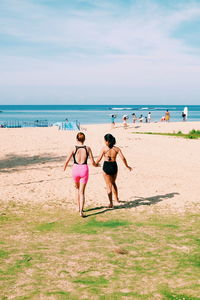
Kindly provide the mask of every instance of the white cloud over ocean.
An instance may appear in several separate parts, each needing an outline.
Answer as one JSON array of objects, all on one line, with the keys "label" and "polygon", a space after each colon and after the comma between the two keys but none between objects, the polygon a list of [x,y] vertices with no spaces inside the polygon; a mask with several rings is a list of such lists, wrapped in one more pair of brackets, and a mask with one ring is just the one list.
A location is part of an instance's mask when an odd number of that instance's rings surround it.
[{"label": "white cloud over ocean", "polygon": [[198,20],[200,16],[200,1],[180,1],[176,4],[171,1],[146,0],[134,1],[111,1],[27,0],[1,0],[0,5],[0,91],[2,95],[0,103],[22,104],[41,103],[45,104],[52,103],[68,104],[73,103],[98,103],[107,102],[114,103],[122,101],[128,103],[158,103],[163,104],[178,103],[188,103],[199,104],[200,52],[200,45],[197,41],[200,35],[200,24]]}]

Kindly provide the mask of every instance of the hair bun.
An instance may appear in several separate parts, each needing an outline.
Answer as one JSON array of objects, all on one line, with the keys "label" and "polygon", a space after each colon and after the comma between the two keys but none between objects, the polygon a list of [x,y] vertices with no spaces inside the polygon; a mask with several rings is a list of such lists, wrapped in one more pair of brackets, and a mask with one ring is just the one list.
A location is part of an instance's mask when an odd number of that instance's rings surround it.
[{"label": "hair bun", "polygon": [[111,148],[116,144],[116,140],[115,137],[111,134],[106,134],[104,137],[105,141],[109,142],[108,143],[108,147]]}]

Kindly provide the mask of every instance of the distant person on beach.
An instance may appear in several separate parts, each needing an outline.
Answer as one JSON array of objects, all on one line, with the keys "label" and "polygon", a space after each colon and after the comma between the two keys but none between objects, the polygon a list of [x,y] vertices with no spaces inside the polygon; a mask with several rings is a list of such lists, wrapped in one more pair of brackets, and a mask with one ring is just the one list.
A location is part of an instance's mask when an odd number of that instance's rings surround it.
[{"label": "distant person on beach", "polygon": [[77,143],[77,145],[73,147],[72,148],[69,153],[66,160],[64,167],[64,171],[65,171],[68,165],[71,158],[73,157],[74,163],[72,169],[72,176],[74,180],[76,189],[77,189],[77,198],[79,213],[81,217],[84,217],[83,211],[85,202],[85,189],[88,181],[89,175],[89,169],[87,163],[88,157],[89,157],[91,161],[93,166],[97,166],[94,160],[92,152],[90,147],[84,145],[85,139],[85,134],[81,132],[79,132],[76,137]]},{"label": "distant person on beach", "polygon": [[160,120],[161,122],[165,121],[165,116],[162,116]]},{"label": "distant person on beach", "polygon": [[147,120],[149,124],[151,121],[151,112],[149,112],[147,116]]},{"label": "distant person on beach", "polygon": [[132,114],[133,123],[136,123],[137,118],[135,113]]},{"label": "distant person on beach", "polygon": [[165,115],[165,121],[168,122],[169,122],[170,118],[170,114],[168,110],[166,110]]},{"label": "distant person on beach", "polygon": [[115,126],[115,121],[116,115],[111,115],[111,128],[114,128]]},{"label": "distant person on beach", "polygon": [[139,118],[139,122],[142,123],[143,121],[143,115],[141,114]]},{"label": "distant person on beach", "polygon": [[129,116],[125,115],[122,117],[123,123],[124,128],[127,128],[128,125],[127,124],[128,117]]},{"label": "distant person on beach", "polygon": [[127,163],[127,162],[120,148],[115,146],[116,142],[115,137],[114,137],[110,134],[106,134],[104,137],[105,144],[106,146],[102,148],[102,149],[96,162],[97,166],[103,157],[104,157],[103,171],[103,177],[104,177],[107,188],[107,192],[109,201],[110,202],[108,207],[113,209],[113,193],[115,198],[115,199],[118,203],[119,201],[118,194],[118,190],[117,186],[115,182],[117,177],[118,169],[117,162],[116,164],[116,159],[118,154],[127,168],[128,168],[130,172],[132,169]]}]

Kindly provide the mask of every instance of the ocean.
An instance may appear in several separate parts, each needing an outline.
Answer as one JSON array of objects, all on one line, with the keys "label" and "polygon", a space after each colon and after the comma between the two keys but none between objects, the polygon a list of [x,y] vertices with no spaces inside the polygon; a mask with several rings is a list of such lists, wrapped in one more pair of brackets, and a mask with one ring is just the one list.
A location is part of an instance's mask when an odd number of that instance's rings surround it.
[{"label": "ocean", "polygon": [[7,121],[26,121],[47,120],[51,124],[55,122],[64,121],[68,118],[68,121],[78,121],[82,124],[96,124],[107,123],[111,122],[111,115],[114,114],[116,115],[116,122],[122,122],[122,116],[125,114],[129,116],[129,121],[133,120],[131,114],[134,112],[138,118],[142,113],[143,117],[147,116],[148,112],[151,112],[152,118],[152,122],[158,122],[164,114],[167,109],[169,110],[171,117],[170,121],[182,121],[182,112],[185,106],[189,107],[188,108],[188,121],[200,121],[200,105],[0,105],[0,125]]}]

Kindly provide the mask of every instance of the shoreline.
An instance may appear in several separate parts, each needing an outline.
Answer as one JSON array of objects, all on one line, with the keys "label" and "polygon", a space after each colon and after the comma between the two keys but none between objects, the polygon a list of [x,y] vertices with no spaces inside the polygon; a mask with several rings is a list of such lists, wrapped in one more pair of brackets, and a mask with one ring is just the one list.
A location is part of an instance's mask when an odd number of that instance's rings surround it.
[{"label": "shoreline", "polygon": [[150,131],[152,130],[156,130],[155,132],[159,132],[158,129],[161,132],[172,133],[180,131],[183,131],[184,133],[188,133],[191,129],[200,130],[200,121],[196,121],[194,122],[160,122],[142,123],[136,122],[138,123],[127,123],[129,127],[125,128],[124,127],[121,121],[121,123],[114,123],[116,124],[114,128],[111,128],[111,123],[101,124],[85,124],[81,125],[81,128],[93,128],[93,126],[98,127],[106,126],[113,132],[114,130],[123,129],[127,131],[132,130],[137,131],[141,131],[142,132],[146,130]]}]

